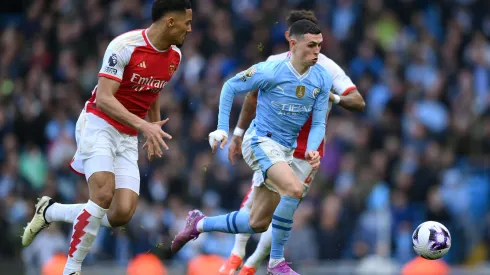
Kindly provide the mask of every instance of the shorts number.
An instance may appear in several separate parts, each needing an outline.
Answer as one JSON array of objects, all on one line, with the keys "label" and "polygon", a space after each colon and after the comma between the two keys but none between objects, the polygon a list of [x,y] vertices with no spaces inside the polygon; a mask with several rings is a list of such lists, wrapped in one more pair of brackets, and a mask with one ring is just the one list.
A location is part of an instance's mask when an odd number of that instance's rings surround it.
[{"label": "shorts number", "polygon": [[314,171],[312,170],[308,175],[304,182],[305,184],[310,185],[310,183],[311,183],[313,179],[313,175]]}]

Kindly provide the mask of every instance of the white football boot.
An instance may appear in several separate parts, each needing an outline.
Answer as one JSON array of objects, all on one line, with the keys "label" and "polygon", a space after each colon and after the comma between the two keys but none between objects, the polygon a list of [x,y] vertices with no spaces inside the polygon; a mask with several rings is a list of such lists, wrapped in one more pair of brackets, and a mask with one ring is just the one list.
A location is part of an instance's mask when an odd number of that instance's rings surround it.
[{"label": "white football boot", "polygon": [[22,238],[22,245],[26,247],[30,245],[33,241],[39,232],[48,227],[49,227],[49,223],[45,220],[45,212],[48,207],[54,203],[54,202],[51,198],[47,196],[43,196],[43,197],[39,199],[35,207],[36,207],[34,215],[31,221],[27,225],[24,229],[24,232]]}]

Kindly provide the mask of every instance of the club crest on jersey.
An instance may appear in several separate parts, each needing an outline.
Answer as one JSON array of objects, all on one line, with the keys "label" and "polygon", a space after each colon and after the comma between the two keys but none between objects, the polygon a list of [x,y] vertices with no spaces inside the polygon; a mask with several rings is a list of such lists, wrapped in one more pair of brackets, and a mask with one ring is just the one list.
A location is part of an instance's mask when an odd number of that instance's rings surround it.
[{"label": "club crest on jersey", "polygon": [[306,91],[306,87],[302,85],[300,85],[296,87],[296,95],[300,100],[303,96],[304,97]]},{"label": "club crest on jersey", "polygon": [[118,61],[117,60],[117,56],[116,54],[112,54],[109,58],[108,63],[110,67],[112,67],[116,66]]},{"label": "club crest on jersey", "polygon": [[256,66],[253,66],[251,67],[242,73],[241,80],[244,82],[246,82],[247,78],[251,78],[256,72],[257,71],[255,67]]},{"label": "club crest on jersey", "polygon": [[169,65],[169,76],[172,76],[174,73],[176,69],[176,65],[172,63]]},{"label": "club crest on jersey", "polygon": [[319,89],[321,88],[316,88],[315,89],[314,88],[312,92],[312,96],[315,100],[316,99],[321,90]]}]

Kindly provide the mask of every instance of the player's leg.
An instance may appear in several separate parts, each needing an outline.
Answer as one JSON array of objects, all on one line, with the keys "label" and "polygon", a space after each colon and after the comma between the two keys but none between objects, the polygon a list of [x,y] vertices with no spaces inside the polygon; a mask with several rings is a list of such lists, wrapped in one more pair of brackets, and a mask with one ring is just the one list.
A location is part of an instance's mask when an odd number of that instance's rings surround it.
[{"label": "player's leg", "polygon": [[[118,189],[116,188],[111,205],[108,211],[101,221],[101,227],[116,227],[121,226],[127,223],[134,213],[138,199],[138,194],[132,190],[123,188]],[[78,215],[87,204],[63,204],[54,202],[51,198],[45,196],[40,199],[39,204],[45,201],[43,200],[48,200],[49,202],[44,213],[46,223],[58,222],[73,223]],[[117,187],[118,178],[116,175],[116,185]]]},{"label": "player's leg", "polygon": [[[90,180],[96,175],[100,173],[96,173],[89,178],[89,186],[90,196],[98,196],[98,191],[104,194],[110,190],[110,195],[105,196],[103,200],[96,201],[106,211],[101,215],[96,217],[99,219],[93,221],[93,228],[87,228],[92,222],[89,218],[88,223],[81,220],[84,216],[79,216],[78,221],[74,225],[74,231],[70,248],[69,257],[65,269],[65,273],[69,274],[74,271],[80,271],[81,265],[95,239],[98,230],[103,216],[107,212],[108,221],[113,225],[118,226],[126,224],[131,218],[135,211],[138,198],[140,181],[137,163],[138,157],[138,141],[136,136],[127,136],[120,133],[111,126],[109,126],[106,132],[112,139],[106,138],[112,144],[104,144],[105,146],[114,150],[113,154],[114,158],[112,162],[113,171],[111,174],[111,184],[110,189],[104,186],[103,182],[96,181],[92,185]],[[98,171],[105,165],[101,164],[93,168],[91,164],[95,164],[95,162],[89,162],[93,159],[89,159],[84,162],[85,172]],[[104,143],[105,134],[97,134],[97,142]],[[113,198],[116,188],[118,191],[118,196],[113,203]],[[113,208],[108,214],[107,210],[111,205]],[[86,212],[91,213],[84,208],[81,215]],[[86,225],[85,230],[82,225]],[[83,237],[89,235],[86,239]],[[90,206],[90,202],[86,206]]]},{"label": "player's leg", "polygon": [[269,228],[265,232],[261,234],[259,241],[256,248],[253,253],[246,261],[240,271],[239,275],[254,275],[257,270],[266,257],[270,254],[271,245],[272,241],[272,225],[269,225]]},{"label": "player's leg", "polygon": [[[234,274],[235,271],[242,266],[243,260],[245,256],[246,248],[247,243],[251,236],[251,234],[241,233],[235,235],[235,242],[233,248],[229,257],[225,263],[220,267],[219,271],[219,275],[225,275]],[[243,200],[241,204],[240,211],[251,211],[252,206],[253,202],[254,191],[254,187],[252,186]]]},{"label": "player's leg", "polygon": [[173,240],[171,247],[173,253],[177,252],[189,241],[197,238],[201,232],[219,232],[236,234],[243,233],[251,234],[256,233],[260,233],[266,231],[271,219],[274,209],[278,202],[278,195],[264,187],[254,189],[254,201],[251,212],[245,211],[236,211],[223,215],[211,217],[206,217],[198,210],[190,211],[184,228]]},{"label": "player's leg", "polygon": [[[112,202],[108,212],[102,219],[101,226],[106,227],[116,227],[124,225],[131,219],[136,209],[140,187],[139,170],[137,164],[137,141],[135,137],[126,137],[121,143],[121,148],[116,154],[114,163],[115,183],[116,188]],[[54,202],[51,198],[44,196],[38,204],[42,205],[43,201],[49,201],[43,210],[45,223],[58,222],[62,222],[73,223],[80,212],[84,208],[86,204],[62,204]]]},{"label": "player's leg", "polygon": [[140,190],[140,176],[137,162],[138,158],[138,140],[136,136],[123,136],[117,150],[114,164],[116,185],[116,193],[112,205],[107,214],[109,223],[114,227],[122,226],[128,223],[132,217],[136,209]]},{"label": "player's leg", "polygon": [[[171,246],[172,253],[176,253],[189,241],[195,239],[203,232],[220,232],[237,234],[240,233],[260,233],[266,231],[270,221],[262,217],[271,217],[277,202],[273,199],[278,196],[265,188],[256,188],[254,196],[254,201],[251,212],[245,211],[237,211],[224,215],[212,217],[205,217],[199,210],[190,211],[184,228],[174,239]],[[253,181],[255,186],[264,184],[264,173],[272,163],[284,160],[284,154],[264,154],[262,149],[254,150],[264,142],[267,148],[273,151],[281,150],[284,148],[274,148],[279,145],[268,138],[261,138],[255,135],[254,131],[249,129],[246,134],[242,146],[242,150],[244,158],[249,166],[255,171]]]},{"label": "player's leg", "polygon": [[[261,234],[259,242],[256,249],[253,253],[246,261],[239,275],[253,275],[257,269],[268,255],[269,255],[271,247],[272,239],[272,226],[270,225],[267,231]],[[291,167],[295,175],[303,182],[304,188],[303,198],[305,197],[309,189],[310,184],[314,178],[316,174],[316,170],[312,170],[311,165],[307,161],[300,159],[294,158],[291,164]]]},{"label": "player's leg", "polygon": [[[107,172],[114,177],[113,156],[115,152],[112,145],[114,144],[114,133],[115,129],[110,130],[110,125],[103,120],[91,114],[86,114],[83,110],[76,124],[76,131],[77,151],[70,165],[73,170],[78,173],[85,176],[87,180],[96,172]],[[43,229],[49,226],[49,222],[54,221],[62,221],[75,222],[80,213],[88,206],[85,204],[79,204],[65,205],[57,204],[50,198],[46,196],[40,199],[36,206],[34,216],[25,229],[22,239],[23,246],[27,246],[31,244],[37,234]],[[97,174],[91,181],[104,182],[109,175],[105,175],[101,176]],[[107,188],[113,188],[114,184],[114,180],[107,184]],[[87,160],[89,164],[88,168],[84,167]],[[98,180],[99,176],[104,179]]]},{"label": "player's leg", "polygon": [[[236,255],[243,259],[245,255],[246,245],[251,236],[250,234],[239,234],[235,235],[235,242],[234,246],[232,250],[232,254]],[[240,210],[241,211],[246,211],[250,212],[252,208],[253,203],[254,191],[254,187],[252,186],[247,194],[244,198],[241,205]]]},{"label": "player's leg", "polygon": [[121,134],[104,120],[92,114],[85,115],[82,111],[81,119],[77,123],[76,133],[77,143],[77,152],[74,157],[73,162],[78,165],[78,171],[84,173],[88,183],[89,191],[89,200],[82,210],[75,219],[73,229],[67,261],[63,274],[65,275],[74,274],[81,271],[81,266],[90,249],[96,237],[103,218],[111,204],[115,190],[115,178],[114,167],[116,150],[121,138]]},{"label": "player's leg", "polygon": [[[254,203],[252,207],[250,221],[250,225],[258,231],[263,232],[270,226],[273,214],[280,200],[280,195],[276,192],[272,191],[264,185],[254,187],[256,195],[254,197]],[[245,266],[240,270],[240,274],[255,274],[256,270],[256,267],[249,267]],[[269,253],[270,249],[266,249],[266,255]],[[266,230],[262,235],[267,234]]]},{"label": "player's leg", "polygon": [[88,178],[89,194],[89,200],[77,216],[74,222],[72,236],[68,253],[68,257],[63,275],[81,271],[81,266],[83,261],[87,255],[96,237],[102,221],[102,219],[107,212],[112,202],[115,188],[115,176],[113,170],[113,158],[106,156],[96,156],[83,161],[86,177]]},{"label": "player's leg", "polygon": [[272,217],[274,209],[278,202],[277,194],[263,186],[261,187],[255,187],[254,196],[254,202],[251,211],[235,211],[224,215],[212,217],[202,217],[202,221],[196,224],[196,229],[200,232],[220,232],[237,234],[240,233],[247,233],[251,234],[256,233],[260,233],[266,231]]},{"label": "player's leg", "polygon": [[274,274],[281,274],[287,270],[287,272],[291,272],[284,259],[284,247],[288,240],[290,235],[293,223],[293,217],[303,194],[303,185],[288,164],[284,162],[273,164],[267,171],[268,182],[267,183],[279,193],[281,197],[280,201],[274,212],[272,220],[272,237],[271,252],[269,266],[269,270]]}]

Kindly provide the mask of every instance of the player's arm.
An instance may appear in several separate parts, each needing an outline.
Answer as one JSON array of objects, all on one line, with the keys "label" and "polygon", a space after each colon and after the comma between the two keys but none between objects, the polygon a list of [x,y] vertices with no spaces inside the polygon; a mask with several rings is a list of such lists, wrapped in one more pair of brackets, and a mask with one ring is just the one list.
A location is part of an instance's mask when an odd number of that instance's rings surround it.
[{"label": "player's arm", "polygon": [[139,130],[146,121],[133,114],[126,109],[114,96],[119,88],[120,84],[118,81],[104,77],[99,77],[97,88],[96,99],[97,108],[118,121],[126,125]]},{"label": "player's arm", "polygon": [[265,85],[265,75],[263,69],[263,62],[253,66],[246,71],[238,74],[224,83],[220,96],[219,108],[218,123],[218,130],[222,130],[227,132],[229,129],[229,118],[234,97],[238,94],[246,93],[252,90],[257,90]]},{"label": "player's arm", "polygon": [[148,113],[148,118],[150,122],[157,122],[161,120],[160,106],[160,102],[158,97],[151,105],[149,110]]},{"label": "player's arm", "polygon": [[[149,122],[153,123],[157,123],[157,124],[161,122],[160,103],[158,99],[158,97],[150,106],[150,108],[148,112],[148,118]],[[147,148],[147,157],[150,162],[152,160],[154,155],[155,155],[155,149],[148,142],[144,142],[143,148]],[[162,123],[166,123],[167,120],[168,122],[168,117],[167,119]]]},{"label": "player's arm", "polygon": [[325,135],[326,125],[326,118],[328,110],[328,101],[330,92],[328,91],[321,91],[315,102],[312,113],[312,124],[308,138],[307,145],[307,151],[317,151],[320,145],[323,140]]},{"label": "player's arm", "polygon": [[160,145],[167,149],[168,147],[163,139],[172,137],[164,132],[160,127],[167,121],[162,121],[155,124],[151,124],[128,111],[116,98],[115,95],[119,89],[125,67],[128,64],[131,54],[125,50],[125,48],[117,38],[109,44],[105,53],[102,67],[98,75],[99,77],[96,96],[96,100],[97,108],[116,120],[132,128],[142,132],[152,146],[158,156],[162,156]]},{"label": "player's arm", "polygon": [[241,147],[245,130],[248,127],[255,116],[256,111],[258,94],[258,90],[252,91],[254,92],[249,92],[246,96],[240,113],[237,125],[233,133],[233,136],[230,142],[230,145],[228,149],[228,158],[232,165],[235,165],[234,156],[241,156]]},{"label": "player's arm", "polygon": [[[246,96],[240,113],[238,122],[234,132],[234,137],[242,137],[245,130],[249,127],[251,122],[255,116],[256,112],[258,94],[258,90],[252,91],[254,92],[249,92]],[[270,56],[266,61],[273,61]],[[241,146],[241,141],[240,143],[240,148]],[[241,147],[240,151],[241,152]]]},{"label": "player's arm", "polygon": [[333,60],[329,59],[325,56],[321,56],[320,59],[319,64],[329,72],[331,73],[332,77],[332,92],[330,95],[330,101],[350,111],[363,112],[365,108],[365,103],[363,98],[352,81],[345,73],[343,69],[337,64]]},{"label": "player's arm", "polygon": [[[248,93],[245,98],[239,117],[237,125],[238,128],[243,130],[249,127],[249,126],[251,122],[255,116],[256,111],[258,94],[258,90],[254,90],[256,91],[250,92]],[[243,136],[243,133],[240,135],[239,136]]]},{"label": "player's arm", "polygon": [[266,74],[264,68],[264,63],[259,63],[242,72],[225,82],[221,91],[219,105],[218,124],[217,131],[210,133],[209,140],[210,144],[214,151],[219,141],[223,141],[220,147],[223,149],[226,143],[229,129],[229,124],[230,114],[234,97],[238,94],[245,93],[265,87],[266,83]]},{"label": "player's arm", "polygon": [[332,93],[330,96],[334,104],[337,104],[342,107],[348,110],[358,112],[364,112],[365,108],[365,102],[362,96],[357,89],[358,88],[355,88],[347,92],[346,95],[337,95]]},{"label": "player's arm", "polygon": [[317,98],[313,107],[312,124],[308,138],[306,151],[305,155],[305,159],[307,160],[314,170],[318,169],[320,162],[320,155],[318,149],[320,145],[324,138],[326,127],[326,118],[328,111],[328,104],[331,86],[327,87],[323,87]]}]

